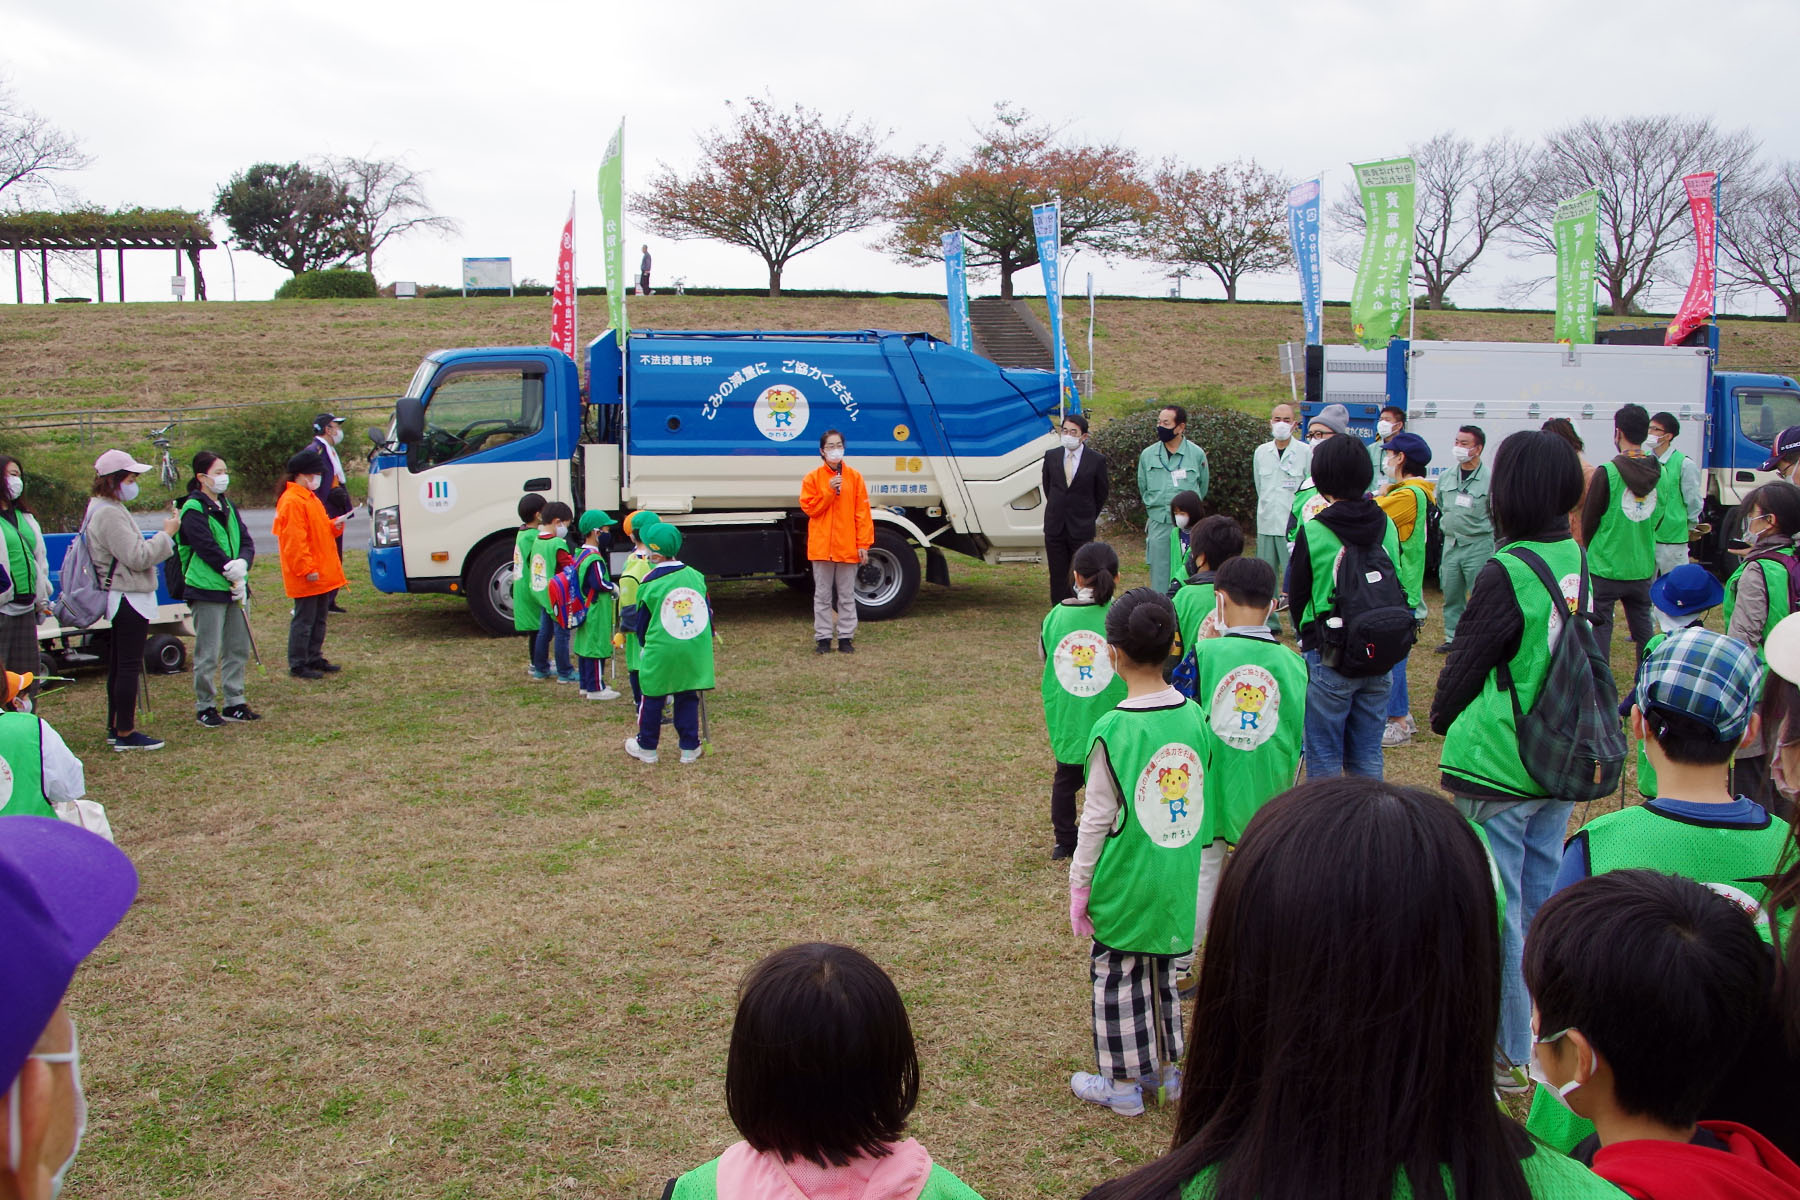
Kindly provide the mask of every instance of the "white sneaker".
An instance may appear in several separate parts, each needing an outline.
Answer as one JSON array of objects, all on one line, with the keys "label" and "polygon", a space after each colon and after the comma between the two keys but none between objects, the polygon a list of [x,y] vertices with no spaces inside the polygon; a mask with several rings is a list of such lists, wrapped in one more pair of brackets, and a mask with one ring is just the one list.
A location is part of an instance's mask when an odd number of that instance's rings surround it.
[{"label": "white sneaker", "polygon": [[1409,744],[1411,740],[1411,735],[1408,731],[1403,720],[1389,720],[1385,726],[1381,741],[1382,748],[1391,748]]},{"label": "white sneaker", "polygon": [[606,701],[618,699],[622,693],[608,686],[604,686],[598,691],[585,693],[587,699]]},{"label": "white sneaker", "polygon": [[659,757],[658,750],[642,748],[635,737],[625,739],[624,748],[629,755],[643,762],[653,764],[657,762]]},{"label": "white sneaker", "polygon": [[1159,1105],[1167,1105],[1178,1101],[1181,1093],[1181,1070],[1176,1064],[1164,1064],[1156,1074],[1144,1076],[1139,1082],[1145,1100],[1154,1098]]},{"label": "white sneaker", "polygon": [[702,757],[703,751],[703,747],[699,747],[689,750],[687,749],[681,750],[680,759],[681,764],[690,764],[696,762]]},{"label": "white sneaker", "polygon": [[1106,1107],[1121,1116],[1135,1116],[1144,1114],[1143,1090],[1137,1082],[1117,1082],[1092,1073],[1078,1072],[1071,1076],[1071,1089],[1079,1099]]}]

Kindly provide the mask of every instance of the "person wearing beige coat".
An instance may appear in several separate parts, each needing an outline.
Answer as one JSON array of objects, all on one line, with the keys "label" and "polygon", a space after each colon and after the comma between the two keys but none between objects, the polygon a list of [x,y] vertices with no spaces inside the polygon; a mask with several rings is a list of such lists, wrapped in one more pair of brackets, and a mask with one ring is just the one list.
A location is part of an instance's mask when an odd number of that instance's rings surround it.
[{"label": "person wearing beige coat", "polygon": [[82,527],[98,580],[107,593],[107,619],[112,623],[108,643],[108,742],[117,751],[162,749],[163,741],[135,729],[135,713],[149,624],[156,614],[157,566],[174,554],[173,538],[180,518],[171,512],[158,532],[146,540],[126,504],[137,497],[137,475],[152,468],[121,450],[109,450],[96,459],[94,484]]}]

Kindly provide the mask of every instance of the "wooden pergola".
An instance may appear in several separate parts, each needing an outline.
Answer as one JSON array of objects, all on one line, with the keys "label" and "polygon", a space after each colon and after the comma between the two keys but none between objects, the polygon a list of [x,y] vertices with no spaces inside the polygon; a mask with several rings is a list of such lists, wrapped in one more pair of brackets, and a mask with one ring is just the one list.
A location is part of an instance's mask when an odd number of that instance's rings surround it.
[{"label": "wooden pergola", "polygon": [[104,303],[103,254],[110,249],[117,254],[118,300],[124,302],[124,253],[128,250],[173,250],[176,276],[183,275],[183,255],[192,267],[195,300],[204,301],[207,295],[199,256],[200,250],[216,248],[209,226],[201,214],[175,210],[154,211],[134,209],[111,213],[88,210],[68,213],[24,212],[0,215],[0,250],[11,250],[14,257],[16,300],[23,304],[23,254],[34,250],[40,255],[43,303],[49,304],[49,253],[93,250],[96,274],[97,300]]}]

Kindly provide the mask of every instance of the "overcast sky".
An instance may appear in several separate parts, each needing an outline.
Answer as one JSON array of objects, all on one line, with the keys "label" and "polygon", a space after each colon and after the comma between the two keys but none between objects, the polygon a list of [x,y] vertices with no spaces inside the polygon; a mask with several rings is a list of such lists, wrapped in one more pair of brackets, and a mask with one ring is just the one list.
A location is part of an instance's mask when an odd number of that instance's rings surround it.
[{"label": "overcast sky", "polygon": [[[1208,164],[1243,156],[1296,179],[1324,170],[1331,197],[1349,177],[1346,163],[1388,156],[1445,128],[1479,139],[1507,130],[1531,138],[1578,117],[1688,111],[1754,131],[1769,159],[1800,158],[1800,114],[1789,105],[1800,16],[1796,0],[1637,0],[1625,6],[1522,0],[1487,6],[1464,0],[1287,0],[1090,3],[915,0],[907,5],[693,1],[658,4],[364,0],[363,4],[145,0],[0,0],[0,66],[21,101],[79,137],[95,164],[64,182],[83,202],[208,210],[219,185],[249,164],[339,153],[401,158],[426,173],[431,201],[463,227],[450,241],[422,235],[382,249],[378,277],[455,285],[461,256],[511,256],[516,277],[550,280],[561,221],[576,196],[580,282],[603,281],[594,169],[614,126],[626,117],[626,189],[642,185],[660,161],[685,170],[695,157],[695,132],[726,120],[725,101],[754,94],[891,126],[895,149],[934,144],[960,151],[999,99],[1013,102],[1087,140],[1115,140],[1148,156]],[[785,286],[943,291],[942,268],[901,265],[873,248],[874,232],[844,237],[789,264]],[[703,241],[668,242],[628,228],[629,249],[651,242],[658,287],[678,276],[697,286],[761,286],[766,271],[752,253]],[[1163,295],[1171,285],[1158,267],[1080,254],[1070,267],[1068,291],[1079,293],[1090,270],[1100,292]],[[1505,282],[1542,271],[1494,252],[1451,299],[1489,303]],[[166,298],[172,258],[141,252],[126,258],[129,299]],[[245,253],[235,255],[237,296],[266,299],[287,273]],[[1244,297],[1294,299],[1298,283],[1285,274],[1247,279]],[[211,297],[231,298],[231,270],[223,249],[203,255]],[[1326,298],[1348,299],[1352,272],[1327,264]],[[60,291],[92,295],[92,275],[56,274]],[[1042,291],[1035,269],[1016,276],[1020,291]],[[1216,283],[1194,280],[1184,294],[1222,295]],[[972,284],[977,295],[998,290],[991,277]]]}]

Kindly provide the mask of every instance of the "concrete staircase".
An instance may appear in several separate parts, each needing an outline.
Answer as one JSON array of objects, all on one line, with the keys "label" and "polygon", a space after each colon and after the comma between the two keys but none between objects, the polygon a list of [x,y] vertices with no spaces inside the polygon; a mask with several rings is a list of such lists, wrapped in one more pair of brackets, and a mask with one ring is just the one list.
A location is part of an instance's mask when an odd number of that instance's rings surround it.
[{"label": "concrete staircase", "polygon": [[970,323],[976,352],[1003,367],[1054,369],[1054,357],[1047,334],[1022,304],[996,297],[985,297],[970,300]]}]

